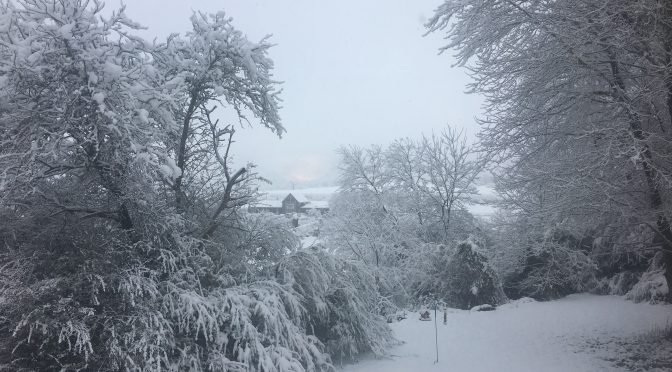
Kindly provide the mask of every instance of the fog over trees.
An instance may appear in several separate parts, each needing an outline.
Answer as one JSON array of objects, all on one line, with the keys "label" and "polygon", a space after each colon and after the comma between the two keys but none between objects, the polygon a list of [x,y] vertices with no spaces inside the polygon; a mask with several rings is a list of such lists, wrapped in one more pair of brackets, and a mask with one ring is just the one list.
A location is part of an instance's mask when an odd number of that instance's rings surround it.
[{"label": "fog over trees", "polygon": [[[236,131],[248,127],[282,136],[287,130],[280,117],[282,85],[273,75],[273,39],[249,40],[226,13],[192,12],[190,32],[149,41],[137,36],[143,19],[129,20],[123,6],[112,11],[97,0],[0,0],[0,371],[335,371],[368,355],[382,357],[400,343],[390,325],[418,309],[490,310],[511,300],[547,301],[578,293],[622,296],[634,302],[671,302],[672,270],[672,3],[661,0],[565,0],[561,1],[447,0],[438,6],[425,31],[446,36],[444,53],[456,53],[460,67],[471,73],[470,91],[486,98],[479,137],[469,138],[455,126],[371,146],[344,145],[338,149],[338,189],[329,200],[329,212],[288,215],[252,211],[264,198],[258,188],[268,182],[253,164],[236,159]],[[487,219],[469,209],[482,202],[478,192],[487,178],[494,179],[498,211]],[[307,234],[318,243],[305,245]]]}]

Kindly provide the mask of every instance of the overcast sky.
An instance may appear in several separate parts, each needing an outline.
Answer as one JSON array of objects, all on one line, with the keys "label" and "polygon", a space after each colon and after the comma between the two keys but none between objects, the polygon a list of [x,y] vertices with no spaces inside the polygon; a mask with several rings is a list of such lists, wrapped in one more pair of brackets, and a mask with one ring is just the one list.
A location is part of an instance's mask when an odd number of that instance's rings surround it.
[{"label": "overcast sky", "polygon": [[277,45],[270,50],[270,56],[275,62],[274,78],[283,82],[281,118],[288,132],[280,139],[260,126],[237,132],[238,139],[234,152],[238,163],[255,162],[260,173],[274,182],[273,188],[334,185],[337,173],[337,158],[335,151],[340,145],[354,144],[364,146],[374,143],[384,145],[399,137],[417,138],[423,133],[440,130],[447,125],[463,128],[473,140],[478,129],[474,119],[479,114],[482,98],[464,93],[469,78],[464,68],[452,67],[454,60],[450,53],[437,55],[438,48],[444,44],[440,34],[424,36],[424,24],[442,0],[391,0],[381,1],[344,0],[336,1],[295,0],[196,0],[190,1],[168,0],[127,1],[127,15],[149,28],[143,36],[163,38],[172,32],[184,33],[190,28],[189,17],[193,10],[212,12],[223,10],[234,19],[233,24],[254,42],[269,34],[273,35],[271,42]]}]

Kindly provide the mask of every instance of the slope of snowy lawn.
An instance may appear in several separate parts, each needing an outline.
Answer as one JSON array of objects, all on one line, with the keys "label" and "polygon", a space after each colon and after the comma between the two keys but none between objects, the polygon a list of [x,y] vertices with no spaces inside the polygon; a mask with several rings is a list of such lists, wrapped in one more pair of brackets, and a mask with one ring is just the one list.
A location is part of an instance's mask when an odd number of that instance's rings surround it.
[{"label": "slope of snowy lawn", "polygon": [[[356,364],[344,366],[344,372],[413,372],[436,371],[564,371],[582,372],[630,370],[605,359],[618,360],[618,350],[609,350],[610,340],[624,340],[632,342],[637,336],[672,323],[672,305],[636,304],[615,296],[573,295],[559,300],[547,302],[518,301],[503,305],[493,312],[478,312],[449,310],[447,325],[442,325],[443,315],[439,314],[438,330],[439,362],[435,364],[434,322],[419,322],[417,314],[410,314],[408,319],[392,325],[396,335],[404,344],[390,349],[388,359],[366,359]],[[597,344],[604,346],[597,354],[593,346]]]}]

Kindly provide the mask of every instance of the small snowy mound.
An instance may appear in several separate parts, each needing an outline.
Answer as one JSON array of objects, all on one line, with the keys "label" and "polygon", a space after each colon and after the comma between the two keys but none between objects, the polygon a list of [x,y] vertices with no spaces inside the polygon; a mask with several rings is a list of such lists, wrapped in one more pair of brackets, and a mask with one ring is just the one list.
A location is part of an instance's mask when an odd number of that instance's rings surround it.
[{"label": "small snowy mound", "polygon": [[484,304],[476,306],[472,308],[471,307],[471,311],[492,311],[496,309],[496,307],[492,305],[488,304]]},{"label": "small snowy mound", "polygon": [[523,297],[519,299],[509,302],[511,303],[520,304],[527,303],[531,303],[538,302],[534,299],[529,297]]},{"label": "small snowy mound", "polygon": [[407,315],[406,311],[397,311],[396,313],[387,315],[386,319],[388,323],[392,323],[401,321],[407,318]]}]

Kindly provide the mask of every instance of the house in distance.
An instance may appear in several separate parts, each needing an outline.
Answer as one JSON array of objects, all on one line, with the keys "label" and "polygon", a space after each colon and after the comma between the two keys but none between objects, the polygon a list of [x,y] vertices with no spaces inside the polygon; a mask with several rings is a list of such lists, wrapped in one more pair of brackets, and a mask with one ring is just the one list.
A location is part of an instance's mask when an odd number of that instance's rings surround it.
[{"label": "house in distance", "polygon": [[279,214],[307,213],[311,211],[317,211],[323,214],[329,210],[328,201],[326,200],[310,200],[300,193],[296,192],[290,192],[282,200],[274,200],[268,199],[260,200],[257,204],[250,206],[249,211],[254,213],[259,212],[267,212]]}]

